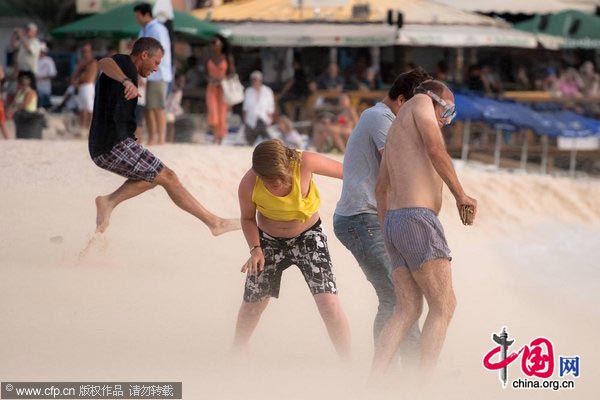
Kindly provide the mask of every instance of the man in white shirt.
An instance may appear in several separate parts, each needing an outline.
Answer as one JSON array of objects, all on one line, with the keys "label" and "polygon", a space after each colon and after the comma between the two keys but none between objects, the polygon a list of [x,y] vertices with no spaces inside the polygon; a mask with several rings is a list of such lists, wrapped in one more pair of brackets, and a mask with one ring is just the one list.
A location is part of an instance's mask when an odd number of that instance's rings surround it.
[{"label": "man in white shirt", "polygon": [[166,142],[166,110],[165,112],[168,85],[172,80],[173,76],[171,62],[171,44],[167,28],[162,24],[153,18],[151,5],[147,3],[140,3],[134,7],[135,18],[142,28],[139,33],[139,37],[150,37],[159,41],[164,49],[164,56],[157,70],[148,77],[146,89],[146,109],[145,116],[148,135],[148,144],[151,145],[156,143],[163,144]]},{"label": "man in white shirt", "polygon": [[38,103],[40,107],[47,108],[51,106],[50,98],[51,94],[51,81],[57,74],[56,66],[54,61],[48,54],[48,46],[43,42],[40,47],[40,58],[38,62],[37,87],[38,95]]},{"label": "man in white shirt", "polygon": [[245,134],[248,144],[253,145],[258,137],[270,138],[266,128],[271,125],[275,109],[273,92],[269,87],[263,84],[263,74],[259,71],[253,71],[250,76],[251,86],[246,89],[244,97],[243,108],[245,128]]},{"label": "man in white shirt", "polygon": [[[17,50],[17,65],[19,72],[26,71],[33,73],[34,77],[37,75],[38,63],[41,42],[37,38],[37,25],[33,23],[29,23],[26,27],[25,33],[20,29],[15,30],[15,34],[12,36],[10,46],[12,50]],[[32,83],[32,87],[36,87],[35,79]]]}]

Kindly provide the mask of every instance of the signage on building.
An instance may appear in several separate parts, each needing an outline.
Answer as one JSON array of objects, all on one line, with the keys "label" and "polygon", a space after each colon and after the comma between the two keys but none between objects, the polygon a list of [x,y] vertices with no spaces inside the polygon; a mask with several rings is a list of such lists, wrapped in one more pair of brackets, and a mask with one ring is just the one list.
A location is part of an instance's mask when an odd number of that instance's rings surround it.
[{"label": "signage on building", "polygon": [[558,148],[561,150],[596,150],[600,148],[600,136],[591,136],[589,137],[578,138],[560,137],[558,139]]}]

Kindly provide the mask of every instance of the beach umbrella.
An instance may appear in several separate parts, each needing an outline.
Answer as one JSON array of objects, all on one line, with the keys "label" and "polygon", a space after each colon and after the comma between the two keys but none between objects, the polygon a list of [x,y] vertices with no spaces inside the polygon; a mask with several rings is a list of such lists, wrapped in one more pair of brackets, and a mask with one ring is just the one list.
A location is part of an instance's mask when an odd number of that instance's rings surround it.
[{"label": "beach umbrella", "polygon": [[[526,105],[510,101],[504,101],[482,96],[467,92],[455,94],[455,102],[457,109],[457,119],[464,121],[463,140],[461,159],[466,160],[468,155],[471,121],[483,121],[494,128],[496,137],[494,152],[494,164],[499,167],[502,144],[502,132],[526,128],[530,129],[537,134],[543,137],[550,136],[576,136],[584,133],[583,129],[588,129],[584,132],[591,132],[594,128],[594,124],[583,117],[570,114],[544,113],[538,112]],[[527,138],[524,137],[522,146],[521,163],[522,168],[525,168],[528,150]]]},{"label": "beach umbrella", "polygon": [[[600,136],[600,120],[588,118],[570,111],[562,111],[558,112],[544,112],[540,113],[550,120],[552,120],[554,125],[559,132],[556,136],[559,136],[559,147],[560,145],[560,138],[568,138],[574,140],[583,140],[589,137]],[[570,164],[569,169],[571,176],[575,176],[576,168],[578,147],[572,140],[570,155]]]},{"label": "beach umbrella", "polygon": [[[455,93],[455,102],[457,110],[457,119],[464,121],[463,141],[461,159],[466,161],[469,149],[470,125],[472,121],[482,121],[494,127],[496,132],[496,139],[494,151],[494,164],[499,168],[502,144],[501,135],[503,130],[514,130],[522,128],[528,128],[542,137],[542,150],[541,171],[545,174],[548,156],[548,137],[582,138],[592,136],[600,136],[600,120],[588,118],[570,111],[537,111],[526,105],[510,101],[503,101],[468,93]],[[521,154],[521,169],[525,169],[527,164],[528,144],[526,135],[523,139]],[[577,149],[573,148],[571,152],[570,170],[571,174],[575,173]]]},{"label": "beach umbrella", "polygon": [[546,15],[537,14],[532,18],[514,25],[515,29],[537,34],[545,34],[563,38],[565,40],[561,47],[570,48],[600,48],[600,17],[575,10],[568,10],[551,15],[545,14]]},{"label": "beach umbrella", "polygon": [[491,98],[482,96],[473,92],[455,93],[455,101],[457,112],[457,118],[461,120],[481,121],[491,124],[501,123],[506,124],[511,124],[511,110],[507,107],[505,103]]},{"label": "beach umbrella", "polygon": [[[107,12],[93,15],[52,30],[52,35],[56,37],[62,37],[68,35],[72,35],[79,38],[102,37],[119,38],[133,38],[138,36],[140,27],[135,18],[133,10],[135,3],[130,3],[112,9]],[[216,25],[207,21],[203,21],[182,12],[174,11],[173,30],[178,33],[187,35],[204,40],[207,40],[220,32],[220,28]]]},{"label": "beach umbrella", "polygon": [[457,115],[457,119],[465,121],[478,121],[483,120],[483,112],[481,108],[476,104],[478,97],[470,96],[467,94],[459,93],[455,93],[455,103]]},{"label": "beach umbrella", "polygon": [[493,125],[501,124],[504,128],[515,129],[528,128],[541,135],[572,137],[582,137],[596,135],[600,135],[600,121],[586,117],[570,111],[536,111],[527,105],[510,101],[497,100],[492,98],[465,93],[456,93],[455,100],[457,111],[457,119],[465,121],[481,121]]},{"label": "beach umbrella", "polygon": [[545,119],[549,121],[553,126],[552,131],[548,133],[552,136],[579,138],[600,135],[600,120],[588,118],[574,112],[565,110],[558,112],[542,112],[538,113]]}]

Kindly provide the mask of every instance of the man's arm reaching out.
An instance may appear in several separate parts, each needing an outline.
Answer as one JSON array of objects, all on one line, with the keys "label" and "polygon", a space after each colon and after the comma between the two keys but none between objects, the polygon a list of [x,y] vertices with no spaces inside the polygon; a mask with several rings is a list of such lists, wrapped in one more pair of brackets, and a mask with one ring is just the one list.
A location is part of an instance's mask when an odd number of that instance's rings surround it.
[{"label": "man's arm reaching out", "polygon": [[129,100],[140,96],[137,88],[130,79],[121,69],[118,65],[113,59],[109,57],[105,57],[98,62],[98,69],[110,78],[117,81],[122,83],[124,87],[125,98]]}]

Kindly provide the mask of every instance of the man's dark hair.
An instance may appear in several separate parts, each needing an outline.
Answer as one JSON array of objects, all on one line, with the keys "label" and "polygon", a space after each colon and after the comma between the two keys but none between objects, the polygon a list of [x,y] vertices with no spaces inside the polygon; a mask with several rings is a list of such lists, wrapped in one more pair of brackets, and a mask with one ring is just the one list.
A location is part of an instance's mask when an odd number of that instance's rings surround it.
[{"label": "man's dark hair", "polygon": [[153,38],[149,37],[143,37],[136,40],[133,46],[131,53],[132,56],[141,54],[142,52],[146,51],[149,55],[153,55],[156,51],[160,50],[164,53],[164,49],[160,42]]},{"label": "man's dark hair", "polygon": [[418,67],[407,72],[400,74],[396,79],[388,92],[388,97],[392,100],[396,100],[401,94],[406,101],[413,97],[415,88],[419,86],[424,81],[432,79],[432,77],[420,67]]},{"label": "man's dark hair", "polygon": [[441,97],[443,93],[447,88],[442,82],[435,80],[430,79],[432,80],[427,80],[423,82],[416,88],[415,93],[424,93],[428,90],[432,92]]},{"label": "man's dark hair", "polygon": [[135,11],[133,12],[138,12],[143,15],[148,15],[152,16],[152,8],[150,4],[148,3],[142,3],[135,5],[133,9]]}]

